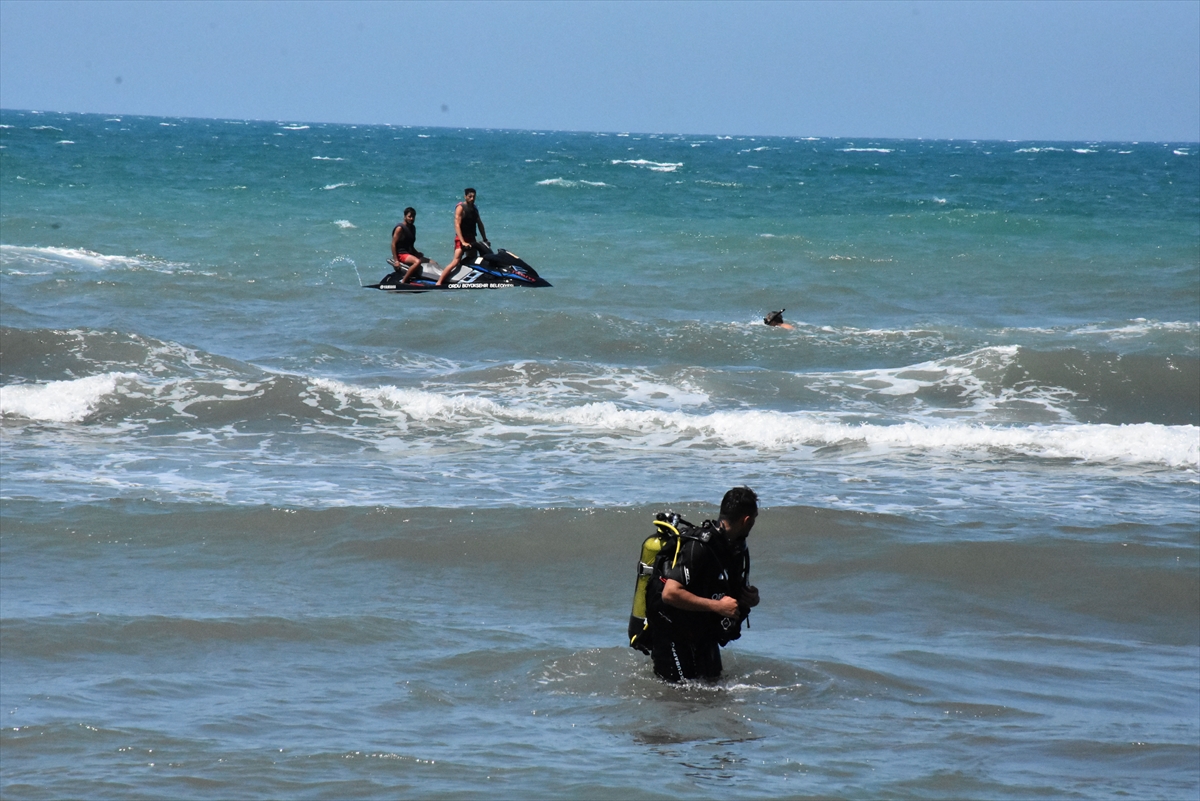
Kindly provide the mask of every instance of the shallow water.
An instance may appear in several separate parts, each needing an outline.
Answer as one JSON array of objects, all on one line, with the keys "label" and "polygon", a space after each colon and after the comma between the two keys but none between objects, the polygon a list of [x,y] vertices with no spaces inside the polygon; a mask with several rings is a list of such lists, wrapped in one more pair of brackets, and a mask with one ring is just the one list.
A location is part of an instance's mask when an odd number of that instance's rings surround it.
[{"label": "shallow water", "polygon": [[[3,793],[7,797],[529,796],[951,798],[1194,797],[1200,785],[1200,163],[1196,145],[806,140],[470,131],[3,113],[0,131],[0,633]],[[750,543],[762,599],[717,686],[664,687],[623,640],[639,544],[655,511],[673,507],[698,523],[731,485],[753,485],[765,505]],[[517,251],[555,285],[550,289],[392,296],[359,288],[385,274],[388,234],[406,204],[418,207],[418,247],[445,263],[455,199],[473,184],[493,243]],[[766,328],[761,316],[781,307],[793,330]]]}]

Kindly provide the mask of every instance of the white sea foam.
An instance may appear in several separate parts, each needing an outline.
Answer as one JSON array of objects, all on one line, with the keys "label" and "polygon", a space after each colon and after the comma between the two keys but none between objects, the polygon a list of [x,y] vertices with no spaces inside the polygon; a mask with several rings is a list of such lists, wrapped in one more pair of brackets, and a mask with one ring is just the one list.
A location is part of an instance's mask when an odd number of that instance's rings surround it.
[{"label": "white sea foam", "polygon": [[61,132],[63,129],[54,126],[44,125],[39,126],[33,126],[30,130],[50,130],[57,131]]},{"label": "white sea foam", "polygon": [[289,130],[293,131],[306,130],[310,129],[310,126],[306,125],[283,125],[280,127],[284,130]]},{"label": "white sea foam", "polygon": [[65,145],[72,145],[76,143],[72,140],[61,140],[57,142],[56,143],[56,144]]},{"label": "white sea foam", "polygon": [[100,254],[88,250],[56,247],[35,247],[0,244],[0,266],[8,267],[23,265],[39,268],[63,268],[108,270],[121,269],[145,269],[170,273],[185,268],[184,264],[160,261],[145,258]]},{"label": "white sea foam", "polygon": [[1105,335],[1119,339],[1140,337],[1163,331],[1186,333],[1200,333],[1200,322],[1168,321],[1150,321],[1143,318],[1139,318],[1120,325],[1111,326],[1093,325],[1085,325],[1068,332],[1072,335]]},{"label": "white sea foam", "polygon": [[312,160],[328,161],[335,162],[345,161],[340,157],[314,156],[313,155]]},{"label": "white sea foam", "polygon": [[866,148],[850,147],[840,149],[841,152],[862,152],[881,153],[885,154],[892,153],[893,149],[879,148]]},{"label": "white sea foam", "polygon": [[1030,147],[1018,149],[1014,153],[1030,153],[1053,152],[1064,152],[1063,149],[1055,147]]},{"label": "white sea foam", "polygon": [[334,221],[334,224],[343,229],[353,229],[358,228],[354,224],[347,220],[342,219]]},{"label": "white sea foam", "polygon": [[950,455],[993,454],[1050,459],[1071,459],[1087,463],[1122,463],[1200,469],[1200,429],[1195,426],[1054,424],[1014,426],[984,425],[954,420],[911,421],[890,425],[842,422],[832,413],[737,410],[701,414],[682,411],[627,409],[608,401],[557,408],[534,404],[509,405],[484,397],[388,387],[360,388],[321,378],[313,384],[347,402],[367,402],[403,420],[462,425],[475,440],[507,439],[522,432],[527,436],[561,436],[601,441],[609,449],[639,451],[649,448],[745,448],[758,453],[764,450],[785,452],[857,443],[884,457],[890,452],[940,452]]},{"label": "white sea foam", "polygon": [[80,422],[93,412],[103,398],[113,394],[121,380],[137,378],[132,373],[109,373],[71,380],[56,381],[40,384],[11,385],[0,387],[0,417],[21,417],[31,420],[50,422]]},{"label": "white sea foam", "polygon": [[678,163],[656,162],[643,159],[629,160],[617,160],[615,159],[610,162],[614,165],[624,164],[640,168],[644,168],[658,172],[673,172],[684,165],[682,162]]},{"label": "white sea foam", "polygon": [[536,182],[538,186],[546,186],[571,187],[583,186],[604,187],[609,186],[607,183],[582,180],[571,180],[558,177],[560,178],[547,179]]},{"label": "white sea foam", "polygon": [[339,182],[341,183],[330,184],[323,186],[323,190],[333,190],[345,187],[352,187],[356,185],[351,182]]}]

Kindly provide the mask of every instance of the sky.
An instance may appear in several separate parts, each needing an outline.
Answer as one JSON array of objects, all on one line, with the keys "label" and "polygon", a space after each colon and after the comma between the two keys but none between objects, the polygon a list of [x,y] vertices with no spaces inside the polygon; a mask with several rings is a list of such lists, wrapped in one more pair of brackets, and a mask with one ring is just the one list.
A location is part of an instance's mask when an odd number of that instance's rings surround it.
[{"label": "sky", "polygon": [[168,116],[455,127],[727,135],[1101,141],[1200,141],[1200,0],[964,2],[749,2],[235,2],[140,2],[0,0],[0,108]]}]

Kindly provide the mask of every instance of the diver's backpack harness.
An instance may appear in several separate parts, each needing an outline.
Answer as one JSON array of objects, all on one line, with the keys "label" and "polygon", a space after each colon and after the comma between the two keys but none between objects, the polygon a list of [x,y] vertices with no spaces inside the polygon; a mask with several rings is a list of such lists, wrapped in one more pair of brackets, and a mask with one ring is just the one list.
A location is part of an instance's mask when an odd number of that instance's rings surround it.
[{"label": "diver's backpack harness", "polygon": [[[694,540],[707,545],[712,537],[711,524],[696,526],[681,518],[676,512],[657,513],[654,520],[655,532],[643,541],[628,632],[631,647],[649,655],[654,644],[656,630],[663,625],[652,624],[651,606],[659,609],[662,605],[661,597],[665,568],[674,567],[685,539]],[[719,638],[722,645],[740,636],[740,623],[747,620],[750,608],[739,603],[741,617],[739,621],[723,618],[721,624],[726,633]],[[739,572],[725,571],[734,585],[741,584],[744,588],[749,569],[749,552],[743,552],[743,563]]]}]

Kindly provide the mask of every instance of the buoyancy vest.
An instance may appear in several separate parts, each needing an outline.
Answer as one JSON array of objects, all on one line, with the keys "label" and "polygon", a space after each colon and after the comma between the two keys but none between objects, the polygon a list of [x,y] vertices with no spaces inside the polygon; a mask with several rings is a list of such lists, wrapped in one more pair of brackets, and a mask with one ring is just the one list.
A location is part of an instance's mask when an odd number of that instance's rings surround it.
[{"label": "buoyancy vest", "polygon": [[[715,641],[722,646],[740,637],[742,622],[747,620],[750,608],[740,601],[747,584],[750,563],[748,549],[732,547],[716,523],[708,521],[697,527],[673,513],[659,513],[655,520],[656,533],[644,541],[635,590],[634,606],[629,625],[630,646],[648,653],[657,641]],[[714,613],[677,609],[662,601],[662,591],[668,578],[674,579],[695,595],[717,599],[730,594],[739,600],[740,619],[724,618]]]}]

